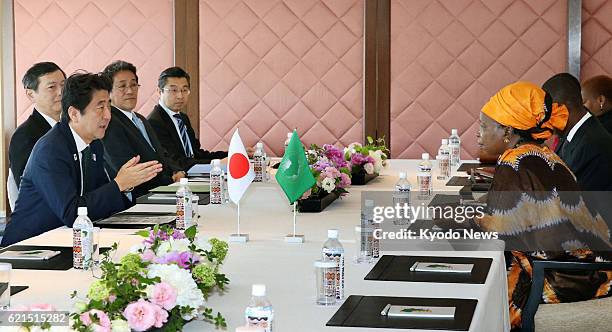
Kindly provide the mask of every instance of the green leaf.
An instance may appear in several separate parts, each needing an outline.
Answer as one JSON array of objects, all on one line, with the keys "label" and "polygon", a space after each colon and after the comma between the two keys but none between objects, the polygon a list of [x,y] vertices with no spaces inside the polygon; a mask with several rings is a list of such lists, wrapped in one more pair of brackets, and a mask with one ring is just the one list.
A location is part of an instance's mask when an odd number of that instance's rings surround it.
[{"label": "green leaf", "polygon": [[145,238],[149,237],[150,233],[148,230],[139,230],[141,231],[137,231],[136,234],[137,235],[142,236],[140,237],[145,237]]},{"label": "green leaf", "polygon": [[197,227],[194,225],[185,230],[184,233],[187,238],[192,242],[193,242],[197,233]]},{"label": "green leaf", "polygon": [[371,136],[367,136],[367,140],[369,144],[373,144],[374,141],[372,137]]}]

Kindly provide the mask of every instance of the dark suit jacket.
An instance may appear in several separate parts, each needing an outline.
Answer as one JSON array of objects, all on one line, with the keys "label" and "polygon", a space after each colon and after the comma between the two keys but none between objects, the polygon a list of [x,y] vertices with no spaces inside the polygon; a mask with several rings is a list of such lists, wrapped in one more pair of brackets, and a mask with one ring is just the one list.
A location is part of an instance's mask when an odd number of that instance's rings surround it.
[{"label": "dark suit jacket", "polygon": [[610,133],[612,133],[612,111],[609,111],[605,113],[597,118],[601,123],[606,130]]},{"label": "dark suit jacket", "polygon": [[133,192],[134,198],[147,194],[149,190],[156,187],[170,184],[173,182],[172,177],[173,173],[180,170],[168,157],[166,152],[162,146],[146,118],[139,114],[135,113],[143,122],[148,135],[155,150],[148,143],[134,123],[117,108],[111,107],[111,120],[105,134],[103,141],[105,146],[106,158],[113,171],[116,172],[129,160],[137,155],[140,155],[140,162],[145,162],[153,160],[159,161],[163,166],[163,170],[153,179],[134,188]]},{"label": "dark suit jacket", "polygon": [[179,113],[186,126],[188,136],[194,153],[194,157],[190,158],[186,156],[181,140],[174,124],[174,121],[158,103],[148,117],[150,124],[155,131],[162,145],[166,149],[170,156],[182,169],[186,170],[196,164],[208,164],[213,159],[222,159],[227,157],[227,151],[212,151],[203,150],[199,141],[196,136],[189,119],[184,113]]},{"label": "dark suit jacket", "polygon": [[612,137],[596,118],[592,116],[581,125],[570,142],[564,138],[557,149],[558,154],[569,167],[575,175],[582,190],[587,191],[608,191],[612,190]]},{"label": "dark suit jacket", "polygon": [[96,140],[90,144],[92,153],[96,155],[96,160],[91,162],[92,168],[88,173],[90,187],[95,189],[80,196],[81,190],[81,174],[79,162],[80,155],[77,151],[76,144],[67,122],[60,122],[46,135],[38,141],[26,166],[21,183],[20,193],[16,203],[15,209],[7,226],[2,241],[2,246],[9,245],[65,225],[71,227],[77,215],[77,206],[87,206],[89,219],[100,220],[129,207],[133,204],[121,193],[116,182],[110,179],[105,171],[104,148],[102,142]]},{"label": "dark suit jacket", "polygon": [[37,141],[52,128],[42,115],[35,109],[34,110],[28,119],[17,128],[12,137],[9,147],[9,164],[18,188],[19,187],[24,170],[33,148]]}]

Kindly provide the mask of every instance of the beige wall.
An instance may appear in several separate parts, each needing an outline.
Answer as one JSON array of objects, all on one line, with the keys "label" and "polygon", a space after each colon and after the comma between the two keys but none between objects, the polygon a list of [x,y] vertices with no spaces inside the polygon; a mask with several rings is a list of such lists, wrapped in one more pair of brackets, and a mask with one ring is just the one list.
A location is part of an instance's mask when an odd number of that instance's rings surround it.
[{"label": "beige wall", "polygon": [[[0,128],[4,128],[4,115],[5,111],[4,104],[4,86],[3,77],[4,57],[0,56],[0,124]],[[0,135],[0,180],[2,183],[6,183],[5,178],[5,169],[4,165],[6,164],[4,159],[5,157],[5,142],[4,135]],[[6,214],[5,207],[6,195],[6,191],[5,186],[2,186],[0,190],[0,214],[3,218]],[[3,9],[4,5],[3,2],[0,2],[0,27],[4,27],[4,13]],[[4,33],[0,38],[0,55],[4,55],[3,54],[3,43]]]}]

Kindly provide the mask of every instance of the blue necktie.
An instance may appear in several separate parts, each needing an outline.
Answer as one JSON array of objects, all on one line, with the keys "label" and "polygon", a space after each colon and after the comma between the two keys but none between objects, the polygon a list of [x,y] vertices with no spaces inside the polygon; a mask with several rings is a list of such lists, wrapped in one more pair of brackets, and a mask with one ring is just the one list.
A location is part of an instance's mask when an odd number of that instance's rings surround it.
[{"label": "blue necktie", "polygon": [[184,151],[186,156],[189,157],[193,157],[193,154],[190,148],[189,140],[186,128],[186,126],[183,121],[179,114],[174,114],[173,117],[177,118],[179,130]]},{"label": "blue necktie", "polygon": [[141,133],[142,135],[154,151],[155,151],[155,149],[152,144],[147,133],[143,123],[142,120],[137,117],[136,114],[132,114],[132,120]]}]

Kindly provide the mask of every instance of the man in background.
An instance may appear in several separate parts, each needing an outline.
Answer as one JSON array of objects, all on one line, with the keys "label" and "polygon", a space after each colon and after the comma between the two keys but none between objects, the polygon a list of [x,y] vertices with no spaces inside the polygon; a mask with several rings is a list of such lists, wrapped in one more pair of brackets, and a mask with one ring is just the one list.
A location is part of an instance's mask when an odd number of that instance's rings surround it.
[{"label": "man in background", "polygon": [[148,117],[149,122],[155,131],[162,145],[168,152],[172,160],[181,168],[187,170],[195,164],[208,164],[213,159],[222,159],[227,157],[227,151],[212,151],[203,150],[188,117],[185,113],[180,112],[187,104],[190,93],[190,75],[179,67],[170,67],[161,72],[158,81],[158,89],[160,100]]},{"label": "man in background", "polygon": [[19,187],[22,175],[33,148],[37,141],[50,130],[59,120],[61,112],[61,104],[62,90],[65,79],[65,74],[59,66],[52,62],[41,62],[35,64],[27,70],[22,80],[25,89],[26,95],[33,104],[34,108],[32,113],[27,120],[18,127],[12,136],[9,147],[9,161],[10,167],[16,186]]}]

